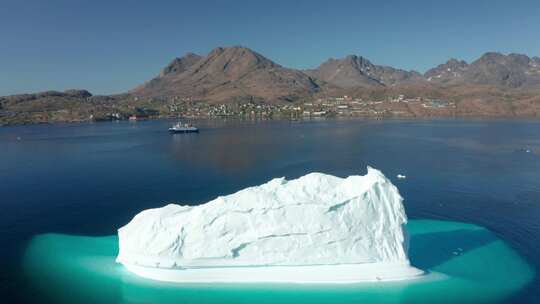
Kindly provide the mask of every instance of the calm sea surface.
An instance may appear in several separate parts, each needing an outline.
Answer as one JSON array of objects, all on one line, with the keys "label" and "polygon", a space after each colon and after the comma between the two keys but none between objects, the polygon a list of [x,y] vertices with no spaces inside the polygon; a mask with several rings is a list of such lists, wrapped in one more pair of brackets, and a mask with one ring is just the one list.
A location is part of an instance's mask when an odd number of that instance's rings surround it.
[{"label": "calm sea surface", "polygon": [[[423,121],[321,120],[296,122],[280,121],[251,122],[239,121],[199,121],[200,133],[171,135],[165,131],[172,121],[162,121],[22,126],[0,128],[0,278],[1,303],[37,302],[35,291],[20,274],[22,258],[29,240],[37,234],[54,233],[91,236],[112,235],[139,211],[171,202],[195,204],[282,176],[293,178],[315,171],[338,175],[365,174],[367,165],[380,169],[397,185],[404,198],[409,217],[467,222],[486,227],[516,250],[539,274],[540,268],[540,122],[503,120],[427,120]],[[540,303],[540,280],[536,274],[535,280],[509,299],[505,303]],[[397,174],[407,175],[405,180],[395,179]]]}]

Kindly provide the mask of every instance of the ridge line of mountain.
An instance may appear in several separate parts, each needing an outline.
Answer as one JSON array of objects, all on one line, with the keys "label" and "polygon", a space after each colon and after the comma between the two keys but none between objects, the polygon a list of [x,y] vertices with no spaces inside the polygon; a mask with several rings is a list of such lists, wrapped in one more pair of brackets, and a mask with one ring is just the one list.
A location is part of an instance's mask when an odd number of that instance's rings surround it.
[{"label": "ridge line of mountain", "polygon": [[513,53],[506,55],[489,51],[470,64],[462,60],[452,59],[429,70],[422,74],[413,70],[408,71],[388,66],[374,64],[363,56],[349,55],[339,59],[330,58],[314,69],[298,70],[282,66],[248,48],[240,46],[214,48],[206,57],[190,53],[183,57],[177,58],[164,68],[158,76],[130,91],[131,94],[146,97],[175,96],[183,98],[201,99],[221,102],[243,96],[251,96],[268,100],[294,101],[320,92],[345,89],[396,86],[425,85],[447,86],[462,85],[486,85],[511,89],[522,88],[529,89],[540,88],[540,58]]},{"label": "ridge line of mountain", "polygon": [[[177,107],[196,107],[193,103],[220,104],[310,104],[314,101],[326,100],[346,95],[359,100],[382,102],[399,98],[428,101],[433,100],[444,100],[455,105],[455,111],[448,111],[441,115],[461,116],[466,115],[488,116],[517,115],[540,116],[540,58],[513,53],[506,55],[490,51],[470,63],[452,58],[422,74],[373,63],[364,57],[356,55],[349,55],[339,59],[330,58],[314,69],[299,70],[283,66],[248,48],[236,46],[215,48],[205,56],[191,53],[175,58],[150,80],[125,93],[113,95],[94,96],[86,90],[49,91],[0,97],[0,124],[41,121],[85,120],[96,115],[105,116],[119,111],[128,115],[136,114],[140,109],[147,114],[145,109],[162,113],[173,113]],[[393,109],[392,104],[384,109],[377,109],[377,105],[360,111],[384,111],[398,115],[411,115],[415,116],[440,115],[441,111],[405,108]]]},{"label": "ridge line of mountain", "polygon": [[315,68],[302,70],[285,67],[248,48],[240,46],[216,47],[205,56],[189,52],[183,56],[174,58],[157,76],[127,92],[134,95],[146,97],[164,97],[177,96],[185,98],[203,99],[222,101],[244,95],[248,95],[268,100],[284,100],[293,101],[301,97],[327,90],[412,85],[426,85],[431,84],[444,87],[459,85],[485,85],[509,89],[540,89],[540,58],[514,53],[506,55],[496,52],[487,52],[472,62],[451,58],[446,62],[430,69],[422,74],[414,70],[406,70],[383,65],[374,64],[367,58],[357,55],[348,55],[342,58],[330,58]]}]

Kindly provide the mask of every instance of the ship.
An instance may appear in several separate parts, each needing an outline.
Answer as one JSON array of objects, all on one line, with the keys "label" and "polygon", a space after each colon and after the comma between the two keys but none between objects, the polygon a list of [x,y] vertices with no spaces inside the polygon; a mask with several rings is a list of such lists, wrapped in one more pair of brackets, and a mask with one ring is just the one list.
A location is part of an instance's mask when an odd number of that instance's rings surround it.
[{"label": "ship", "polygon": [[178,122],[167,130],[171,133],[195,133],[199,132],[198,128],[197,128],[190,124]]}]

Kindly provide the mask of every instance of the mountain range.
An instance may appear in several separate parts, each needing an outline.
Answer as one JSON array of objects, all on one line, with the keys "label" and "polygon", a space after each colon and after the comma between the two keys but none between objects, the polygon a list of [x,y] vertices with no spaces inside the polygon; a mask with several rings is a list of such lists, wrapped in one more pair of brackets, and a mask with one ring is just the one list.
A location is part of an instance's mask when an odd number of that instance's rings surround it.
[{"label": "mountain range", "polygon": [[269,102],[282,101],[292,101],[319,93],[366,88],[372,89],[394,87],[425,87],[440,88],[477,85],[498,88],[505,90],[532,90],[540,89],[540,58],[517,54],[506,55],[493,52],[486,53],[470,64],[462,60],[451,59],[445,63],[431,69],[423,74],[413,70],[408,71],[388,66],[377,65],[362,56],[351,55],[338,59],[330,58],[315,69],[299,70],[284,67],[256,52],[244,47],[235,46],[215,49],[205,56],[189,53],[180,58],[176,58],[162,70],[160,75],[128,92],[137,96],[154,97],[176,96],[218,102],[224,102],[238,98],[248,97],[261,99]]},{"label": "mountain range", "polygon": [[[411,105],[394,109],[391,105],[381,108],[374,107],[369,109],[375,113],[386,111],[398,116],[420,117],[437,116],[540,116],[540,58],[517,54],[486,53],[470,63],[456,59],[451,59],[423,73],[375,64],[366,58],[358,55],[351,55],[336,59],[329,59],[316,68],[301,70],[284,67],[248,48],[235,46],[214,48],[207,56],[189,53],[179,58],[175,58],[152,79],[123,94],[96,96],[85,90],[49,91],[0,97],[0,125],[25,123],[70,121],[105,120],[118,117],[119,112],[123,118],[132,115],[160,116],[177,115],[179,109],[189,112],[188,108],[199,102],[209,105],[229,104],[240,105],[262,103],[271,106],[294,104],[301,105],[316,99],[346,95],[370,101],[388,101],[400,95],[418,100],[445,100],[455,105],[453,109],[444,111],[425,107],[416,108]],[[194,115],[207,115],[211,110],[199,110]]]}]

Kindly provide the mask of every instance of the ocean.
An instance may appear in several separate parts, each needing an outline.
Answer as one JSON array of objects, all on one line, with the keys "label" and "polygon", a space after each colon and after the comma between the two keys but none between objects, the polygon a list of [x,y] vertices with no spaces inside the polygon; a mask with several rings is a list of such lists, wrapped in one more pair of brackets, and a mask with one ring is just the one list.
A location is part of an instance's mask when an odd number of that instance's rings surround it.
[{"label": "ocean", "polygon": [[[462,222],[482,227],[508,247],[500,257],[501,271],[508,275],[499,281],[500,286],[512,286],[513,281],[524,283],[499,297],[483,297],[487,301],[497,303],[540,303],[540,281],[537,274],[540,266],[540,122],[532,120],[483,120],[445,119],[423,120],[365,120],[329,119],[301,121],[259,121],[223,120],[193,121],[201,130],[199,134],[169,134],[166,129],[174,122],[165,120],[124,122],[17,126],[0,128],[0,278],[2,297],[5,303],[39,303],[56,300],[55,295],[66,297],[67,290],[51,288],[45,295],[39,278],[29,274],[29,261],[47,264],[60,257],[69,257],[69,247],[89,246],[85,254],[113,244],[111,237],[139,211],[173,202],[194,205],[279,177],[295,178],[310,172],[321,172],[344,177],[355,174],[365,174],[368,165],[379,169],[396,184],[405,200],[404,204],[411,222],[428,223]],[[286,287],[273,295],[282,302],[297,303],[300,298],[306,303],[349,303],[372,299],[383,302],[395,302],[374,291],[373,298],[363,298],[350,287],[338,292]],[[184,292],[184,302],[239,303],[267,302],[271,290],[264,286],[250,289],[233,288],[234,297],[225,288],[202,293],[196,286]],[[137,288],[116,278],[114,286],[128,292],[127,300],[111,290],[110,302],[166,302],[179,296],[174,286],[167,286],[167,295],[160,295],[158,287]],[[485,251],[472,250],[467,263],[480,263],[493,252]],[[437,253],[424,259],[416,251],[411,260],[429,268]],[[445,238],[453,244],[467,243],[467,233]],[[103,290],[101,285],[81,282],[81,286]],[[71,298],[71,303],[84,302],[83,296]],[[400,294],[408,294],[407,287],[399,286]],[[478,293],[490,293],[488,289],[477,288]],[[527,272],[530,279],[516,279]],[[407,179],[397,179],[398,174],[406,175]],[[450,272],[463,267],[455,264]],[[472,278],[481,284],[482,276]],[[113,256],[110,248],[102,250]],[[521,261],[515,265],[514,254]],[[416,248],[413,237],[411,247]]]}]

